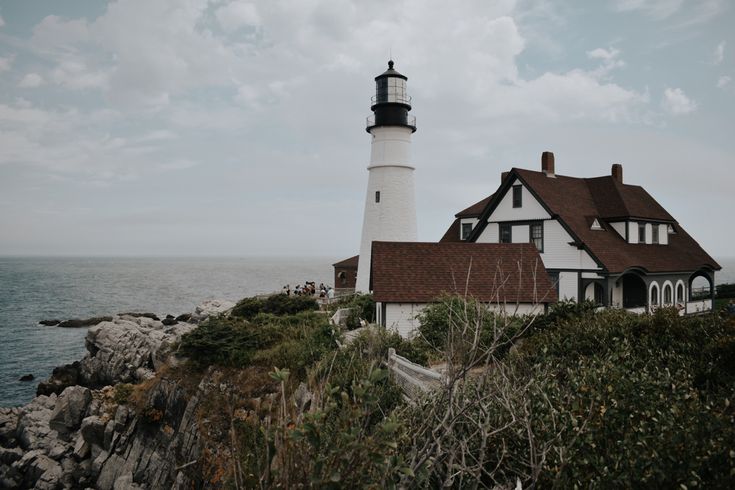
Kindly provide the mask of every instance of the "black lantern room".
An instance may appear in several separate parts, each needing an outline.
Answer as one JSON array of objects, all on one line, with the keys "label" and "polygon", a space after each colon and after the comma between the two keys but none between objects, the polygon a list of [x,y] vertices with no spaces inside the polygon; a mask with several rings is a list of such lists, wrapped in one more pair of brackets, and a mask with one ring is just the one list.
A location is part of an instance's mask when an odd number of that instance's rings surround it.
[{"label": "black lantern room", "polygon": [[390,59],[387,71],[375,77],[376,87],[376,95],[372,97],[372,106],[373,116],[368,117],[367,124],[367,131],[370,132],[372,128],[380,126],[401,126],[409,128],[414,132],[416,132],[415,117],[408,114],[411,109],[411,97],[406,94],[406,85],[407,77],[393,69],[394,62]]}]

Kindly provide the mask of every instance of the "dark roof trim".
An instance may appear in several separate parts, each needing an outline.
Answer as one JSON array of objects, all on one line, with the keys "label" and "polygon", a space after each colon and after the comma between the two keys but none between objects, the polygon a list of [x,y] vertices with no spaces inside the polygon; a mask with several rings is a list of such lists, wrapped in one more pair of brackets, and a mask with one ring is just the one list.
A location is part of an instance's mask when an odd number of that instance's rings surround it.
[{"label": "dark roof trim", "polygon": [[511,186],[515,179],[518,179],[532,195],[552,219],[556,219],[573,239],[575,243],[581,244],[581,248],[588,253],[591,257],[603,271],[608,271],[600,259],[595,254],[594,255],[584,243],[561,218],[561,217],[551,211],[547,205],[538,195],[535,191],[518,173],[514,167],[494,195],[484,212],[480,215],[478,224],[468,238],[467,241],[475,242],[483,232],[487,225],[489,217],[496,208]]}]

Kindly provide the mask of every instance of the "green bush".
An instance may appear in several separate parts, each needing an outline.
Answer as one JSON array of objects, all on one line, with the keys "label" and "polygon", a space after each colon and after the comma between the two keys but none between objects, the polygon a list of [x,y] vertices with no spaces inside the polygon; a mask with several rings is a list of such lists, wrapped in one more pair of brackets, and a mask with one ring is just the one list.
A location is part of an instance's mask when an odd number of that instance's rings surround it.
[{"label": "green bush", "polygon": [[315,299],[309,296],[292,296],[281,294],[276,294],[263,299],[252,297],[241,300],[233,309],[231,315],[237,317],[247,319],[251,319],[260,313],[264,313],[278,315],[291,315],[306,311],[314,310],[318,310],[319,306]]}]

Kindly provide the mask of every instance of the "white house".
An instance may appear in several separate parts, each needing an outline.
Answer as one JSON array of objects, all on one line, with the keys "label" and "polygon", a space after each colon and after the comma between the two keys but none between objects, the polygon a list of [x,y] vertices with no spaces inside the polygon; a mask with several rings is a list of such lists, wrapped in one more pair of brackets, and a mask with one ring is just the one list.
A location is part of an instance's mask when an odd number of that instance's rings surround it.
[{"label": "white house", "polygon": [[[500,186],[494,194],[457,214],[455,220],[442,238],[442,242],[503,243],[533,243],[538,250],[551,280],[556,285],[559,299],[592,299],[605,306],[620,307],[636,311],[648,311],[663,306],[677,306],[683,314],[711,310],[714,297],[714,273],[721,268],[661,205],[641,187],[623,183],[622,165],[613,164],[611,175],[593,178],[578,178],[555,174],[554,153],[543,152],[541,172],[515,168],[502,174]],[[703,277],[709,285],[706,297],[694,296],[692,289],[693,280]]]}]

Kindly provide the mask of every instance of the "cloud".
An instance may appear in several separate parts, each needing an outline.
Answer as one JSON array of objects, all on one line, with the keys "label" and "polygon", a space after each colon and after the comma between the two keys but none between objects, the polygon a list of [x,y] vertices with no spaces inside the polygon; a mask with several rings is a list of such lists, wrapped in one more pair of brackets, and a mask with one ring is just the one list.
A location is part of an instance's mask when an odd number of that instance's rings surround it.
[{"label": "cloud", "polygon": [[0,27],[4,26],[5,24],[5,22],[1,15],[0,17]]},{"label": "cloud", "polygon": [[15,58],[15,55],[12,55],[4,57],[0,57],[0,72],[7,71],[11,69],[13,62]]},{"label": "cloud", "polygon": [[686,96],[682,89],[678,88],[665,88],[662,101],[662,107],[669,113],[675,115],[679,115],[691,113],[697,109],[697,105],[695,101]]},{"label": "cloud", "polygon": [[716,86],[721,89],[725,87],[730,84],[732,80],[730,76],[720,76],[717,82]]},{"label": "cloud", "polygon": [[718,65],[723,62],[724,57],[725,41],[721,41],[715,49],[712,56],[712,62],[714,65]]},{"label": "cloud", "polygon": [[40,86],[44,83],[44,79],[39,74],[35,73],[27,73],[21,80],[18,85],[19,87],[26,88],[35,88]]},{"label": "cloud", "polygon": [[256,6],[252,3],[243,1],[236,0],[216,10],[215,16],[224,30],[228,32],[232,32],[242,27],[249,26],[258,26],[262,22]]},{"label": "cloud", "polygon": [[678,12],[684,4],[684,0],[615,0],[614,5],[615,9],[622,12],[637,11],[641,11],[655,19],[664,19],[669,17]]}]

